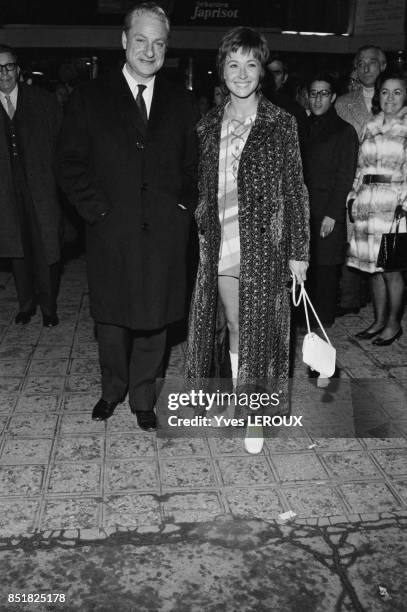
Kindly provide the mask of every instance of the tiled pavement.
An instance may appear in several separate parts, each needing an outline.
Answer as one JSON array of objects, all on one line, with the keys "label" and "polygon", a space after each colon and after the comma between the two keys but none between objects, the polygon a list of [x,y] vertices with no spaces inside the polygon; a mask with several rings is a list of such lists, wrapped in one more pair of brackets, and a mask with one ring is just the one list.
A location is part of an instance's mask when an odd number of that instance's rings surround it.
[{"label": "tiled pavement", "polygon": [[[335,324],[330,335],[337,350],[343,378],[376,380],[374,391],[365,391],[365,405],[378,411],[396,434],[385,438],[311,438],[304,434],[299,437],[268,439],[261,455],[249,456],[244,452],[241,439],[205,436],[184,439],[158,437],[139,430],[125,403],[106,424],[91,422],[90,411],[99,394],[99,373],[92,321],[89,316],[87,291],[83,260],[75,260],[66,267],[59,297],[60,325],[53,329],[42,329],[39,313],[26,327],[13,326],[16,304],[13,282],[6,272],[0,274],[0,316],[0,539],[17,539],[36,535],[47,538],[51,532],[64,532],[66,537],[103,538],[118,531],[140,529],[157,529],[167,522],[182,523],[208,521],[216,518],[278,520],[279,514],[288,510],[296,513],[296,524],[329,525],[352,521],[371,521],[407,517],[407,333],[396,346],[377,349],[370,343],[356,343],[351,335],[369,322],[369,308],[359,316],[347,316]],[[302,389],[303,410],[311,406],[316,382],[310,379],[298,358],[293,376]],[[182,344],[172,347],[168,375],[180,375],[184,356]]]}]

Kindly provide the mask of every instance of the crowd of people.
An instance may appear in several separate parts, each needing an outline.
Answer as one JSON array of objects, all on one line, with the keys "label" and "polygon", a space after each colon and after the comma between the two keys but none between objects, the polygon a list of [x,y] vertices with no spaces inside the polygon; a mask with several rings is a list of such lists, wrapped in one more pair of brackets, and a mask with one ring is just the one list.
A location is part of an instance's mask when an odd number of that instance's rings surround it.
[{"label": "crowd of people", "polygon": [[[55,96],[19,81],[20,66],[14,49],[0,45],[0,215],[0,257],[11,259],[19,306],[15,325],[27,325],[39,304],[45,327],[58,325],[57,302],[61,242],[59,188],[86,224],[86,249],[91,314],[95,320],[101,372],[101,397],[91,412],[94,420],[105,421],[128,393],[130,408],[143,430],[156,431],[156,379],[161,376],[168,326],[189,314],[186,378],[200,380],[228,373],[236,388],[255,388],[273,380],[284,386],[289,378],[291,317],[288,284],[291,276],[308,287],[311,298],[324,326],[329,327],[338,316],[357,311],[372,296],[375,321],[357,336],[385,347],[400,338],[405,283],[401,270],[385,270],[376,264],[382,235],[390,231],[395,212],[407,210],[407,77],[402,71],[386,67],[385,53],[372,44],[357,51],[346,94],[338,96],[338,81],[329,71],[317,71],[293,93],[288,90],[288,67],[283,57],[270,54],[265,36],[250,27],[236,27],[222,38],[217,57],[218,80],[213,108],[201,103],[200,111],[192,93],[167,81],[162,74],[170,27],[167,13],[154,2],[142,2],[126,14],[122,36],[125,59],[122,68],[105,77],[78,86],[69,96],[63,118]],[[187,263],[194,218],[199,238],[199,262],[190,304],[187,287]],[[244,441],[249,452],[259,452],[263,439],[259,428]]]}]

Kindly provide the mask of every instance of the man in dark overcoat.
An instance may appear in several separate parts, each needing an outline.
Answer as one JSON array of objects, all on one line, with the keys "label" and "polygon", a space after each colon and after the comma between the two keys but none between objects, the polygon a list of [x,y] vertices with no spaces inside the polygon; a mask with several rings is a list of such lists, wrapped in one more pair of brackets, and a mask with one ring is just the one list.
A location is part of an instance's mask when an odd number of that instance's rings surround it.
[{"label": "man in dark overcoat", "polygon": [[335,315],[341,266],[344,262],[346,251],[346,198],[351,189],[357,165],[358,139],[355,129],[347,122],[339,118],[333,105],[336,97],[336,82],[329,73],[321,73],[314,76],[308,85],[311,115],[308,119],[309,125],[308,136],[305,142],[303,159],[305,181],[309,191],[310,201],[310,219],[311,239],[309,279],[308,283],[315,308],[320,319],[327,327],[333,323]]},{"label": "man in dark overcoat", "polygon": [[60,110],[53,96],[39,88],[18,82],[20,71],[15,51],[9,47],[0,45],[0,257],[10,259],[16,285],[19,308],[15,321],[17,325],[27,324],[35,313],[38,302],[42,312],[44,326],[53,327],[58,323],[56,302],[59,274],[61,213],[58,198],[57,186],[53,171],[56,140],[60,125]]},{"label": "man in dark overcoat", "polygon": [[170,84],[158,72],[163,65],[169,30],[168,17],[162,8],[150,2],[138,5],[126,15],[122,41],[127,59],[122,69],[102,80],[90,83],[74,92],[68,108],[62,132],[58,157],[58,170],[62,188],[87,223],[87,257],[91,312],[96,322],[102,380],[102,396],[94,408],[92,419],[107,420],[128,390],[130,407],[142,429],[153,430],[157,427],[154,411],[156,378],[160,375],[168,325],[184,317],[186,303],[186,249],[192,215],[197,199],[195,127],[197,114],[192,95],[181,87]]}]

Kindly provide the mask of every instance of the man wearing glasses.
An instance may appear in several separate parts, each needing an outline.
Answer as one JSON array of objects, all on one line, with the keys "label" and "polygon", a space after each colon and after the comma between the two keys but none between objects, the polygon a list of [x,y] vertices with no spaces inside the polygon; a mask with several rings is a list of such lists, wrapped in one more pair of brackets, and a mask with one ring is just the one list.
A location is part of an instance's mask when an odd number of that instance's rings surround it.
[{"label": "man wearing glasses", "polygon": [[61,186],[87,224],[87,255],[91,313],[96,322],[102,382],[102,396],[93,409],[92,418],[99,421],[107,420],[128,392],[130,407],[142,429],[153,432],[156,428],[156,418],[153,410],[156,400],[156,380],[161,374],[168,324],[184,318],[186,302],[186,250],[191,219],[197,197],[196,172],[197,153],[195,145],[194,127],[198,117],[192,95],[183,88],[171,84],[158,73],[163,66],[169,33],[169,20],[163,9],[150,1],[136,6],[125,18],[122,42],[126,57],[123,68],[104,79],[92,82],[74,92],[68,107],[59,147],[58,164]]},{"label": "man wearing glasses", "polygon": [[329,327],[334,322],[341,265],[345,262],[346,224],[345,216],[347,195],[351,188],[357,164],[358,138],[355,130],[350,124],[339,118],[333,105],[336,98],[336,82],[330,73],[320,73],[315,75],[308,85],[308,92],[311,115],[308,119],[309,129],[304,148],[303,160],[304,164],[304,175],[310,198],[310,217],[311,239],[309,279],[308,284],[315,308],[323,324]]},{"label": "man wearing glasses", "polygon": [[60,121],[60,112],[54,97],[47,92],[35,87],[31,87],[19,82],[20,71],[15,50],[0,44],[0,257],[10,259],[16,286],[19,308],[15,321],[18,326],[28,324],[35,312],[38,303],[41,308],[44,326],[52,327],[58,324],[56,297],[59,277],[60,241],[60,223],[61,217],[56,182],[53,174],[54,152]]},{"label": "man wearing glasses", "polygon": [[[373,118],[371,105],[374,92],[375,83],[379,75],[386,67],[386,57],[381,48],[373,45],[360,47],[355,56],[353,65],[356,72],[356,76],[361,86],[357,89],[339,97],[335,105],[338,115],[354,127],[358,135],[360,141],[366,124]],[[350,313],[357,313],[368,300],[368,282],[364,274],[355,269],[344,266],[342,273],[340,305],[336,314],[340,316]]]}]

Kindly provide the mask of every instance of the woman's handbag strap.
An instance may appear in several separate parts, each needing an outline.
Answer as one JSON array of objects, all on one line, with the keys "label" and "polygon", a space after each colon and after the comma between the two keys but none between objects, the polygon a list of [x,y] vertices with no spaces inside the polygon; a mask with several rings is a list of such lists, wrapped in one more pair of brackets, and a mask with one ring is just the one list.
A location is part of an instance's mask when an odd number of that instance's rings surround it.
[{"label": "woman's handbag strap", "polygon": [[292,289],[292,297],[294,306],[298,306],[303,299],[304,307],[308,332],[311,333],[307,304],[308,303],[313,313],[315,318],[319,325],[323,333],[328,344],[332,346],[327,334],[313,306],[305,289],[303,281],[301,284],[299,296],[297,301],[295,296],[296,284],[295,276],[292,274],[292,282],[293,280]]}]

